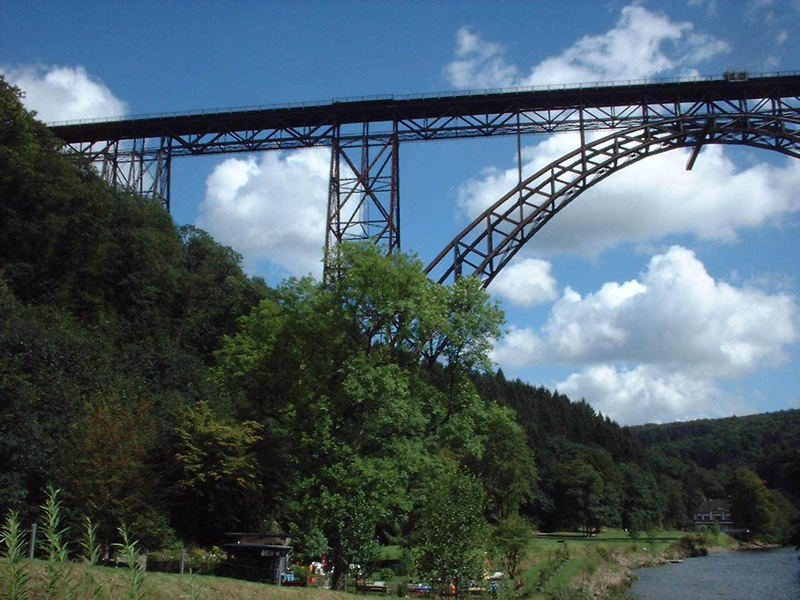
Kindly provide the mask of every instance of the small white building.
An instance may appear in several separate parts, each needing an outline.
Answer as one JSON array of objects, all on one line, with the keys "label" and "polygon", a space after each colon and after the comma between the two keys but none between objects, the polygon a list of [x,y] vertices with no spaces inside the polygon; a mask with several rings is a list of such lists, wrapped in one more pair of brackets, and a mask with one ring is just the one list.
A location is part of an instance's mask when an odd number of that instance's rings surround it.
[{"label": "small white building", "polygon": [[733,532],[735,527],[730,508],[730,501],[726,499],[706,499],[696,509],[694,513],[694,523],[696,528],[709,527],[717,524],[722,532]]}]

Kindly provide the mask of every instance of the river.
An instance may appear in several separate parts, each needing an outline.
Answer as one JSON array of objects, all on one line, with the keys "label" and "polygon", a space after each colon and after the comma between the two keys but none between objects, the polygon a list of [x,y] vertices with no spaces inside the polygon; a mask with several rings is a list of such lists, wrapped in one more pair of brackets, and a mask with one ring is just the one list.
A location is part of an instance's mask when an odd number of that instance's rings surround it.
[{"label": "river", "polygon": [[751,600],[800,600],[800,552],[787,548],[771,551],[746,551],[719,553],[699,558],[687,559],[682,563],[640,569],[636,571],[638,578],[629,591],[629,598],[640,600],[684,600],[688,599]]}]

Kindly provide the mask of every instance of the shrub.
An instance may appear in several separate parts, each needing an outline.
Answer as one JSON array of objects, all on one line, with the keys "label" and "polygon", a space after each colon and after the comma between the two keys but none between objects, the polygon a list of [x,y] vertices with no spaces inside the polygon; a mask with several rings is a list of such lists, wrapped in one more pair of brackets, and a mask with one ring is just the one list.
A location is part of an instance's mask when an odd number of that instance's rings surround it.
[{"label": "shrub", "polygon": [[683,556],[694,557],[704,556],[708,554],[708,550],[705,546],[706,540],[702,535],[690,535],[685,536],[674,544],[676,548]]},{"label": "shrub", "polygon": [[602,544],[595,546],[595,551],[601,559],[606,561],[610,560],[611,554],[608,547]]},{"label": "shrub", "polygon": [[294,565],[292,568],[292,572],[294,575],[294,580],[293,585],[302,586],[307,586],[310,578],[310,572],[309,568],[303,565]]}]

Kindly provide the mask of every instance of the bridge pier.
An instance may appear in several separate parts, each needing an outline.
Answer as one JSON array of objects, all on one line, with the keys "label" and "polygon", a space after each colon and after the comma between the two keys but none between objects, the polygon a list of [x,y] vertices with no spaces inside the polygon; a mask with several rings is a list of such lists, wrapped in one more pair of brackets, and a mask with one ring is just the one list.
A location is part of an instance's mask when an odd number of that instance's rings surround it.
[{"label": "bridge pier", "polygon": [[76,154],[83,157],[96,166],[102,179],[115,188],[124,189],[160,203],[168,212],[170,208],[170,177],[172,157],[172,137],[161,136],[159,146],[154,148],[151,138],[136,138],[129,140],[114,140],[106,142],[88,142],[84,144],[70,144],[69,149]]},{"label": "bridge pier", "polygon": [[326,251],[329,255],[341,241],[369,240],[385,246],[388,254],[400,250],[399,154],[399,144],[396,121],[391,135],[371,136],[368,121],[362,123],[360,135],[343,135],[340,126],[336,126],[331,145],[331,162],[329,183],[328,212],[325,245]]}]

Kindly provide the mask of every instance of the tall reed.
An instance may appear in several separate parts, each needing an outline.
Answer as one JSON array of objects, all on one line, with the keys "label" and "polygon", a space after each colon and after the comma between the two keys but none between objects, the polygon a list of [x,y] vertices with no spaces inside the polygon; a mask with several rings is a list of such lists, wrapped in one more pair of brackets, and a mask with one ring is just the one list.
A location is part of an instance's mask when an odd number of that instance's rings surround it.
[{"label": "tall reed", "polygon": [[97,525],[93,523],[90,517],[86,516],[84,519],[84,529],[82,538],[79,543],[83,551],[83,556],[89,566],[84,575],[88,586],[90,590],[92,600],[99,600],[105,597],[105,588],[102,581],[97,581],[91,568],[99,562],[100,552],[100,547],[97,541]]},{"label": "tall reed", "polygon": [[84,530],[82,538],[79,543],[83,551],[83,556],[90,566],[96,565],[99,561],[100,549],[97,539],[97,525],[93,523],[90,517],[86,516],[84,519]]},{"label": "tall reed", "polygon": [[123,542],[114,544],[119,550],[122,560],[126,565],[128,569],[128,577],[125,592],[125,597],[129,600],[142,600],[147,596],[144,588],[145,572],[139,564],[139,552],[137,546],[137,542],[131,538],[128,528],[123,524],[118,528],[118,532]]},{"label": "tall reed", "polygon": [[189,600],[201,600],[202,596],[202,590],[197,578],[197,574],[190,571],[187,581],[188,592],[188,596]]},{"label": "tall reed", "polygon": [[18,512],[11,510],[8,514],[0,532],[0,536],[5,547],[3,555],[6,560],[6,566],[0,586],[3,592],[3,598],[10,600],[28,600],[30,592],[29,576],[24,564],[25,532],[21,527]]},{"label": "tall reed", "polygon": [[72,597],[72,591],[70,587],[70,570],[67,563],[69,550],[66,539],[68,532],[68,528],[61,528],[61,510],[62,504],[59,498],[60,489],[48,486],[45,503],[41,506],[43,519],[42,528],[43,538],[41,546],[48,559],[45,568],[45,590],[48,598],[55,600]]}]

